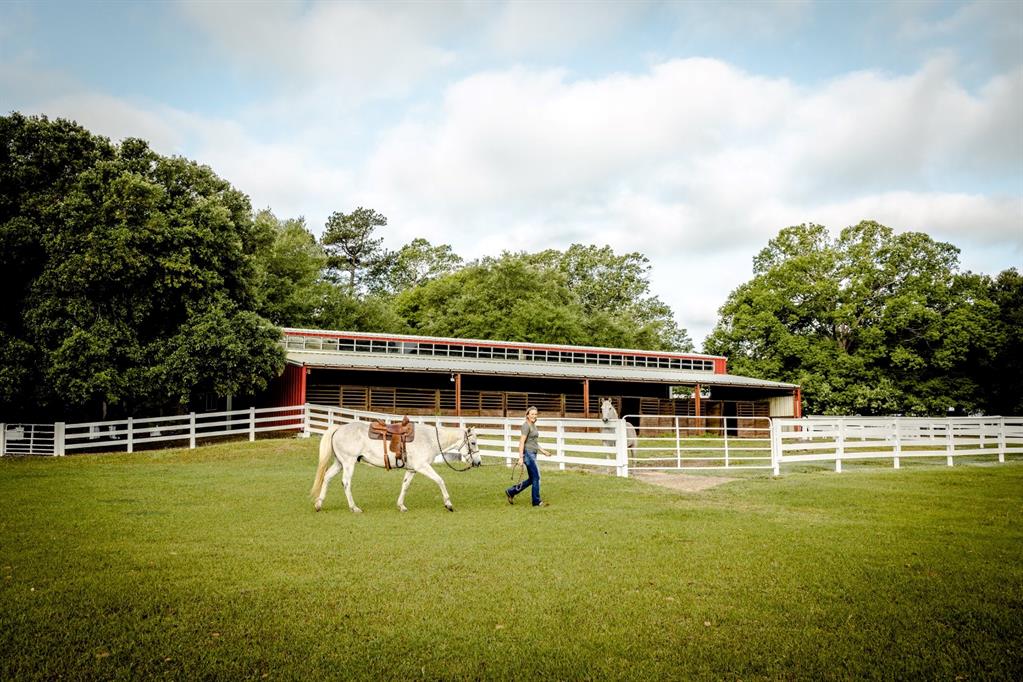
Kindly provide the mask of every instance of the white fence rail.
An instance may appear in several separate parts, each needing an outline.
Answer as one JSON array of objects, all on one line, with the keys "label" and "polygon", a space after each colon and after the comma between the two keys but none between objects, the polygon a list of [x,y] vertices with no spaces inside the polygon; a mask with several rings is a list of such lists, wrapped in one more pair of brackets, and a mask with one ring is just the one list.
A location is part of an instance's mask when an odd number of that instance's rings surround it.
[{"label": "white fence rail", "polygon": [[841,472],[844,460],[864,460],[891,459],[894,468],[899,468],[901,460],[907,458],[944,458],[948,466],[953,466],[956,457],[989,457],[1003,463],[1007,454],[1023,455],[1023,417],[946,418],[942,419],[918,418],[809,417],[800,419],[773,419],[771,431],[774,475],[779,475],[782,464],[834,461],[835,470]]},{"label": "white fence rail", "polygon": [[[539,458],[542,465],[598,467],[627,478],[631,470],[768,469],[780,476],[782,465],[812,462],[833,462],[837,472],[847,460],[890,460],[896,469],[904,458],[943,458],[950,467],[957,457],[991,458],[1003,463],[1007,455],[1023,457],[1023,417],[955,418],[938,419],[918,418],[809,417],[800,419],[739,417],[686,417],[635,415],[642,425],[631,448],[623,419],[606,426],[600,419],[539,419],[540,445],[554,456]],[[330,425],[372,419],[394,420],[395,415],[308,404],[295,406],[68,424],[0,423],[0,455],[64,455],[70,452],[124,450],[129,452],[156,444],[186,444],[193,449],[201,442],[228,437],[255,439],[258,433],[289,431],[307,435],[323,433]],[[481,455],[511,463],[516,459],[521,418],[413,416],[417,424],[476,428]]]},{"label": "white fence rail", "polygon": [[631,422],[641,424],[636,430],[636,442],[629,452],[629,463],[634,470],[653,471],[672,471],[734,469],[771,469],[772,463],[770,419],[766,417],[676,416],[631,415],[626,418]]},{"label": "white fence rail", "polygon": [[67,424],[63,422],[47,425],[0,424],[0,433],[4,433],[0,448],[0,454],[66,455],[70,452],[96,450],[102,451],[121,450],[133,452],[136,447],[156,443],[185,444],[195,449],[197,442],[226,437],[246,437],[254,441],[257,433],[280,431],[300,431],[304,429],[306,411],[304,406],[293,407],[257,408],[227,412],[201,413],[162,417],[140,418]]},{"label": "white fence rail", "polygon": [[[619,421],[614,435],[602,432],[603,422],[597,419],[539,419],[536,424],[540,434],[540,446],[554,456],[539,458],[538,464],[557,464],[562,470],[567,466],[581,466],[605,468],[627,478],[629,465],[626,452],[624,423]],[[522,418],[482,417],[451,417],[413,416],[409,420],[428,428],[434,425],[463,428],[473,427],[476,433],[482,457],[501,458],[510,465],[517,457]],[[330,425],[375,419],[394,420],[396,415],[317,405],[307,405],[307,432],[312,433],[323,433]]]}]

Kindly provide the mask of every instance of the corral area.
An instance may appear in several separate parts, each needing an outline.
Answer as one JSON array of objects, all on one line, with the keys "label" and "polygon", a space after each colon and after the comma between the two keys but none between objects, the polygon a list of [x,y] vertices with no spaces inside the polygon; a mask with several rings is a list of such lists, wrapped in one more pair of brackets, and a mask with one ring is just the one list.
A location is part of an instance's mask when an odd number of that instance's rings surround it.
[{"label": "corral area", "polygon": [[857,467],[841,473],[807,469],[774,479],[759,471],[709,488],[672,489],[633,479],[551,468],[543,470],[546,510],[507,504],[502,493],[512,472],[494,459],[475,472],[458,473],[441,467],[457,511],[446,513],[434,483],[417,477],[409,493],[407,515],[395,510],[401,475],[359,466],[352,486],[363,515],[348,512],[338,479],[319,515],[307,497],[315,465],[317,438],[228,443],[202,448],[42,459],[4,458],[0,468],[0,678],[349,679],[573,679],[1012,678],[1023,666],[1023,464],[1015,456],[1002,465],[913,465],[902,469]]}]

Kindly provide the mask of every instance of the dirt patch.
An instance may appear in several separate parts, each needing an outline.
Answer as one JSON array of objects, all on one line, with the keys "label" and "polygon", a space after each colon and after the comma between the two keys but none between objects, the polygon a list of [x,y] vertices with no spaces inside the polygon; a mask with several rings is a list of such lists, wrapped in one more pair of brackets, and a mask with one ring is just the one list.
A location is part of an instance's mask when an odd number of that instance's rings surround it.
[{"label": "dirt patch", "polygon": [[710,476],[701,476],[661,472],[638,472],[634,470],[629,473],[635,478],[647,483],[685,492],[697,492],[715,487],[734,480],[734,478]]}]

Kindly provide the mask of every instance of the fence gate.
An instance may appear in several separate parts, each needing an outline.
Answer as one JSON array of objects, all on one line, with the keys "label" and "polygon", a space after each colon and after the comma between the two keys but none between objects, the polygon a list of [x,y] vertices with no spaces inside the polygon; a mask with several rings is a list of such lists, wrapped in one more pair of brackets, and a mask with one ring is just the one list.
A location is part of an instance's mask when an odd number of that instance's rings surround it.
[{"label": "fence gate", "polygon": [[55,424],[31,424],[13,423],[11,424],[0,424],[0,455],[55,455]]}]

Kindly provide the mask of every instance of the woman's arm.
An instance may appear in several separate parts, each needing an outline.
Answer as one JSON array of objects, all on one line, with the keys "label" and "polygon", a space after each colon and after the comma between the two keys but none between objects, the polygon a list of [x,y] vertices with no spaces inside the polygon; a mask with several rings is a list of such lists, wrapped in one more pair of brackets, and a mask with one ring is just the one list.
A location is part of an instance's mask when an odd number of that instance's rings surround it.
[{"label": "woman's arm", "polygon": [[520,437],[518,448],[519,463],[522,464],[524,457],[524,447],[526,440],[527,436],[524,432]]}]

